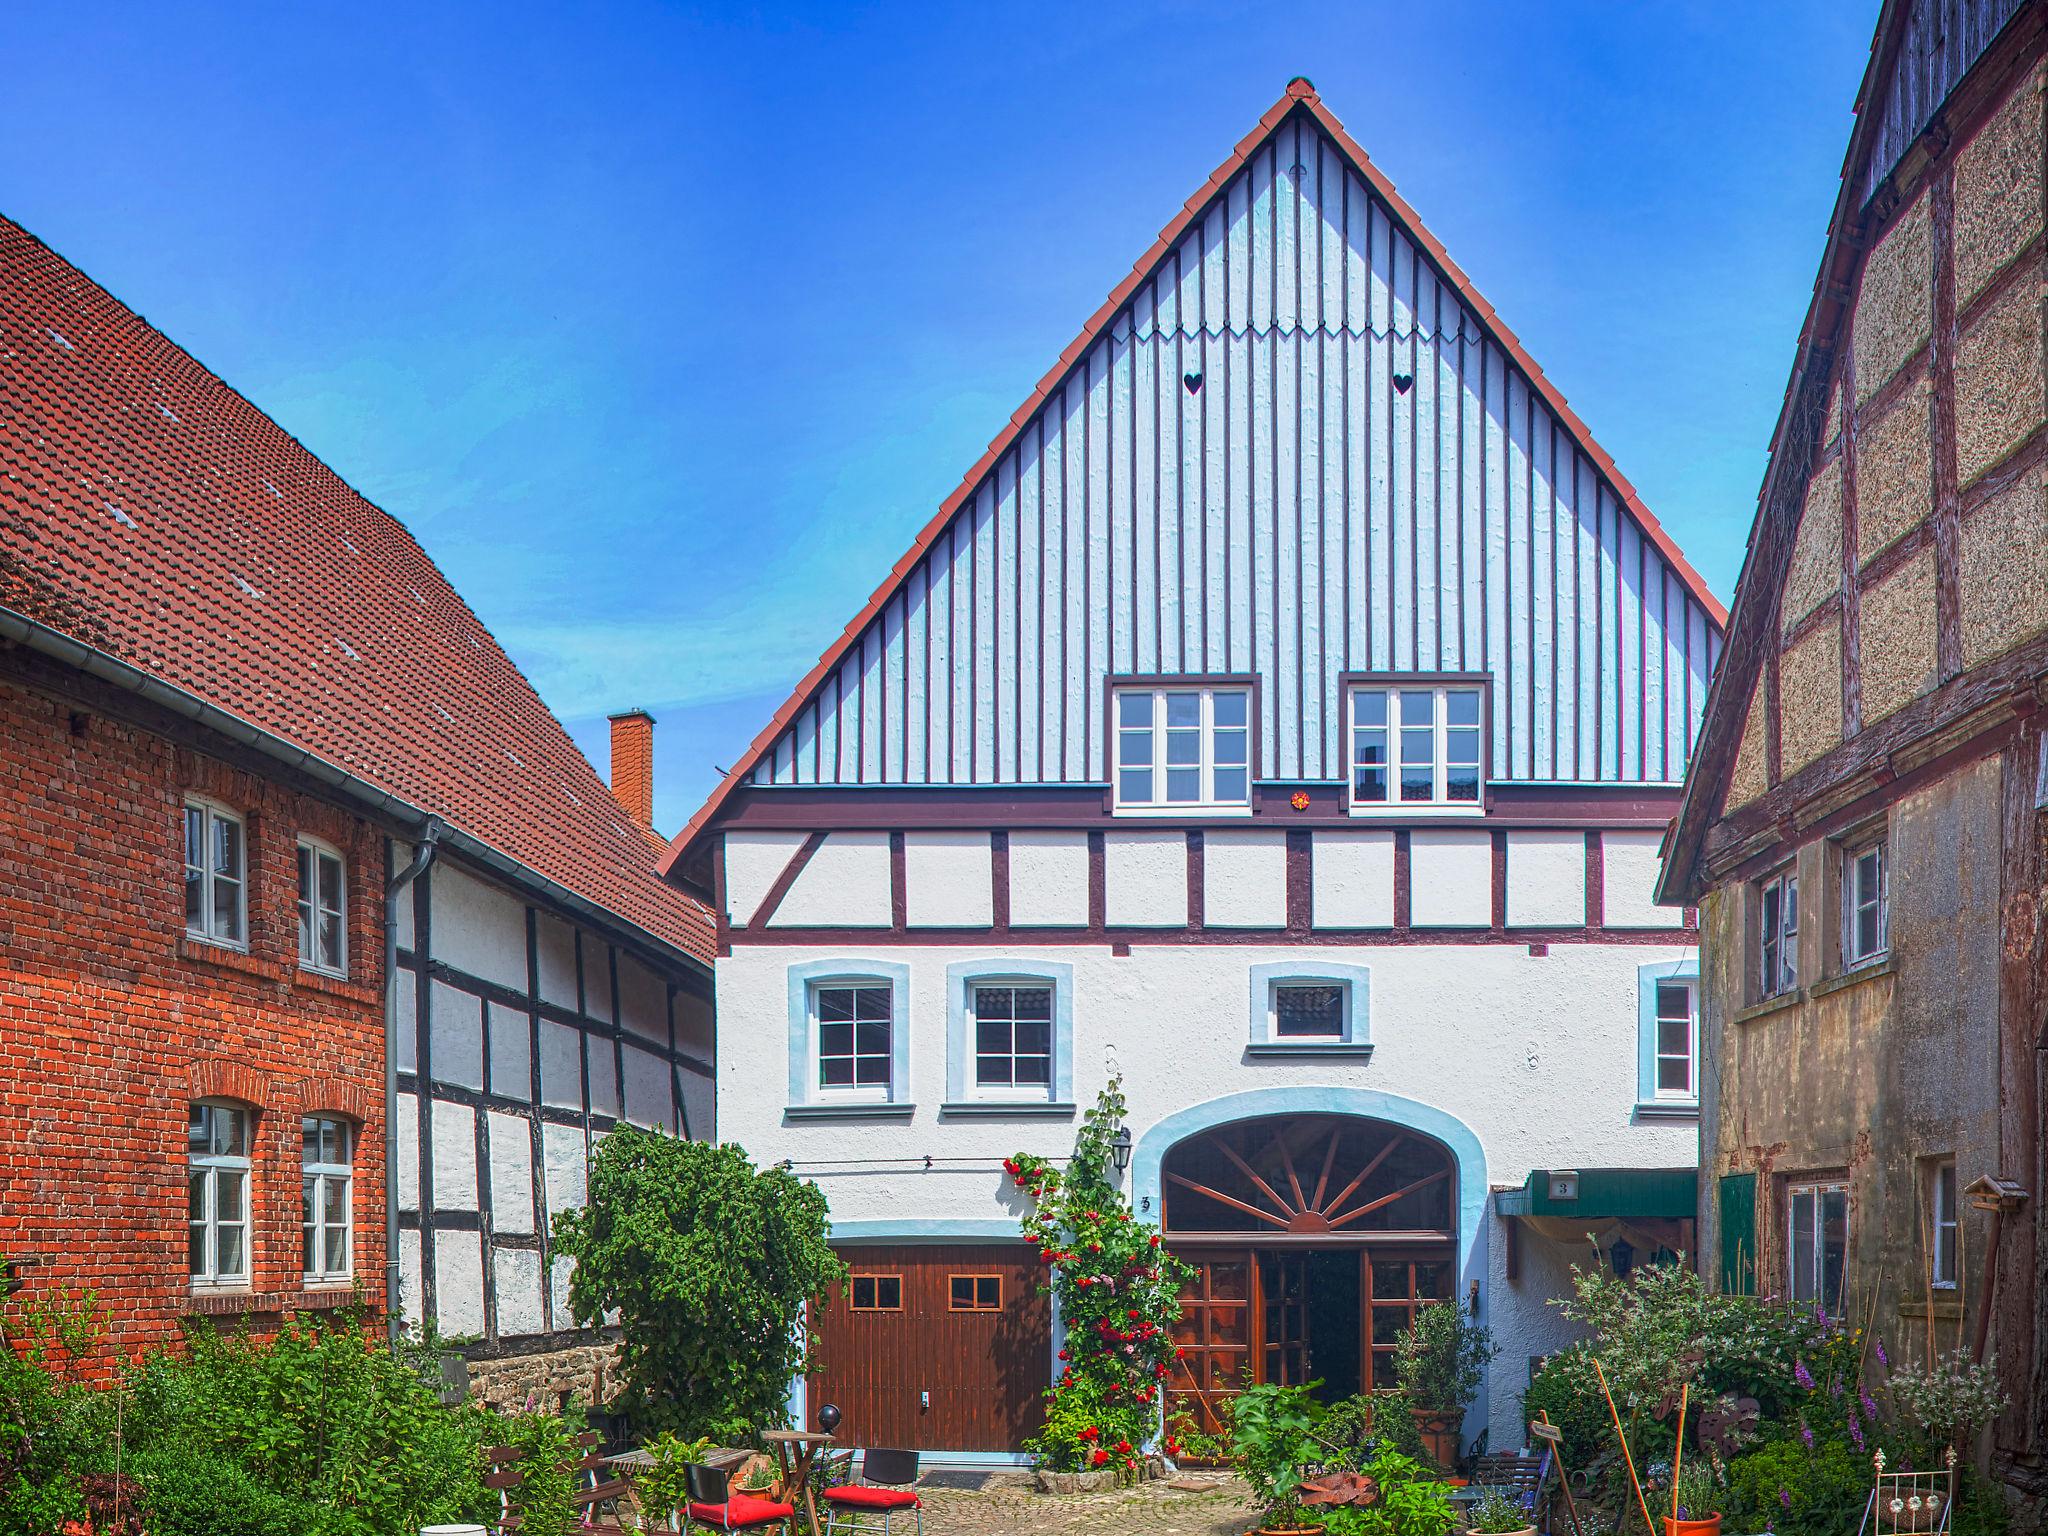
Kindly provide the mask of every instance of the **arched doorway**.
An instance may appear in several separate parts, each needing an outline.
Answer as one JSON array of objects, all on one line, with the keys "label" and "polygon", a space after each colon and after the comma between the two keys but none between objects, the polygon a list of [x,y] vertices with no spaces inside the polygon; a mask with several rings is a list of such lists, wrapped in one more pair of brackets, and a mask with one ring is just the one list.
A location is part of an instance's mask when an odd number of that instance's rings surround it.
[{"label": "arched doorway", "polygon": [[1176,1341],[1182,1350],[1168,1402],[1169,1418],[1185,1413],[1206,1431],[1217,1428],[1217,1403],[1249,1383],[1324,1381],[1330,1397],[1393,1385],[1393,1345],[1420,1305],[1452,1295],[1458,1234],[1458,1162],[1442,1143],[1409,1127],[1357,1114],[1262,1115],[1200,1130],[1168,1147],[1160,1166],[1162,1228],[1169,1248],[1198,1271],[1185,1293]]}]

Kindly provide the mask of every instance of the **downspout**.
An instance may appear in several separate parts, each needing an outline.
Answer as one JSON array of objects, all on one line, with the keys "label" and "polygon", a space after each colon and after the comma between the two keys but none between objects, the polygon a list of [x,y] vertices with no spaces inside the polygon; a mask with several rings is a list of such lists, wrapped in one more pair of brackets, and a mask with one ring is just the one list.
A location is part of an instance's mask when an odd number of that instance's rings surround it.
[{"label": "downspout", "polygon": [[398,1083],[397,992],[397,922],[399,897],[436,858],[443,829],[439,817],[428,816],[408,867],[388,879],[385,892],[384,959],[385,963],[384,1138],[385,1166],[385,1298],[388,1339],[395,1345],[402,1331],[401,1278],[396,1148]]}]

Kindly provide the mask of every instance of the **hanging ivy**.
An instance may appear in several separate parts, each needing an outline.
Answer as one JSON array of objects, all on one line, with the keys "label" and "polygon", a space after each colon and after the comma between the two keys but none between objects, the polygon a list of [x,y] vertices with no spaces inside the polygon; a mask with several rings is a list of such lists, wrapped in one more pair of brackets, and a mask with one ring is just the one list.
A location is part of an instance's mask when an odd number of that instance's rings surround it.
[{"label": "hanging ivy", "polygon": [[[1065,1170],[1044,1158],[1020,1153],[1005,1161],[1005,1171],[1032,1203],[1023,1223],[1025,1241],[1034,1246],[1067,1331],[1058,1381],[1049,1391],[1045,1427],[1026,1444],[1042,1466],[1055,1471],[1110,1469],[1134,1474],[1160,1422],[1160,1409],[1177,1350],[1171,1332],[1180,1314],[1179,1294],[1193,1271],[1163,1249],[1157,1226],[1137,1220],[1112,1177],[1114,1142],[1127,1110],[1119,1078],[1112,1078],[1084,1119]],[[1169,1437],[1168,1454],[1179,1452]]]}]

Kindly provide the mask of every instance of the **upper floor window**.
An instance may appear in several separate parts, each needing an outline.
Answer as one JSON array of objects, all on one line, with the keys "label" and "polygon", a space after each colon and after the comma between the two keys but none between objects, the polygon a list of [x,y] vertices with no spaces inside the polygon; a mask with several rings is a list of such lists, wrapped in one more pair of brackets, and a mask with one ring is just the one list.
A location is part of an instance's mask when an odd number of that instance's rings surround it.
[{"label": "upper floor window", "polygon": [[1480,687],[1468,685],[1374,685],[1353,687],[1350,694],[1351,796],[1354,810],[1389,806],[1479,808],[1482,797],[1482,700]]},{"label": "upper floor window", "polygon": [[1759,955],[1759,1000],[1791,991],[1797,984],[1798,888],[1797,876],[1787,870],[1763,882],[1758,889]]},{"label": "upper floor window", "polygon": [[1699,979],[1695,961],[1658,961],[1638,967],[1638,1071],[1636,1115],[1639,1119],[1691,1119],[1697,1116],[1700,1092]]},{"label": "upper floor window", "polygon": [[1847,1185],[1838,1181],[1788,1183],[1788,1295],[1794,1302],[1814,1304],[1828,1316],[1841,1316],[1848,1232]]},{"label": "upper floor window", "polygon": [[1695,1101],[1698,1097],[1697,1066],[1697,1017],[1695,984],[1689,980],[1658,981],[1655,994],[1654,1091],[1656,1098]]},{"label": "upper floor window", "polygon": [[188,1254],[191,1279],[197,1285],[242,1285],[249,1280],[250,1112],[238,1106],[202,1101],[190,1104],[188,1132]]},{"label": "upper floor window", "polygon": [[1119,810],[1169,810],[1249,807],[1249,689],[1242,686],[1119,687],[1115,696],[1115,803]]},{"label": "upper floor window", "polygon": [[891,1085],[893,1050],[892,988],[886,983],[821,984],[812,990],[817,1032],[818,1087],[831,1091],[877,1090],[885,1098]]},{"label": "upper floor window", "polygon": [[1958,1189],[1955,1162],[1950,1158],[1933,1164],[1929,1174],[1929,1197],[1930,1207],[1929,1235],[1932,1246],[1931,1263],[1932,1285],[1942,1289],[1955,1289],[1958,1279]]},{"label": "upper floor window", "polygon": [[1844,849],[1842,859],[1843,963],[1848,968],[1882,957],[1888,946],[1885,844],[1881,841]]},{"label": "upper floor window", "polygon": [[345,867],[341,856],[325,845],[303,836],[297,846],[297,915],[299,963],[305,967],[341,976],[347,969],[346,938]]},{"label": "upper floor window", "polygon": [[1297,961],[1265,963],[1251,967],[1248,1053],[1254,1056],[1338,1053],[1364,1055],[1371,1051],[1369,1028],[1370,973],[1366,967],[1304,959]]},{"label": "upper floor window", "polygon": [[237,816],[207,801],[189,800],[184,807],[184,894],[186,931],[192,936],[238,946],[246,942],[246,884],[244,824]]},{"label": "upper floor window", "polygon": [[1047,984],[998,984],[978,984],[972,989],[976,1046],[975,1083],[979,1089],[1048,1091],[1053,1078],[1053,988]]},{"label": "upper floor window", "polygon": [[1272,996],[1275,1039],[1341,1039],[1344,1033],[1347,1000],[1345,987],[1340,983],[1312,982],[1275,982]]},{"label": "upper floor window", "polygon": [[348,1279],[352,1273],[352,1163],[353,1125],[335,1117],[309,1116],[302,1119],[302,1267],[308,1281]]}]

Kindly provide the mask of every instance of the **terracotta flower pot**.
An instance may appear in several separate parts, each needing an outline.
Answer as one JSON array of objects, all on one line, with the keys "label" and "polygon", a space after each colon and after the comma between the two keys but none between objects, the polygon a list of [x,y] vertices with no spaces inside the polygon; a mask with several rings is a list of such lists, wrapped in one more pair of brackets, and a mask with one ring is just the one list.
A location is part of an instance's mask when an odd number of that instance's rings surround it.
[{"label": "terracotta flower pot", "polygon": [[1723,1516],[1717,1513],[1703,1519],[1681,1519],[1665,1516],[1663,1522],[1666,1536],[1719,1536]]},{"label": "terracotta flower pot", "polygon": [[1321,1536],[1327,1527],[1321,1523],[1305,1525],[1277,1526],[1262,1526],[1255,1529],[1249,1536]]},{"label": "terracotta flower pot", "polygon": [[1460,1431],[1464,1415],[1461,1410],[1410,1409],[1426,1455],[1439,1466],[1447,1470],[1455,1466],[1458,1454]]}]

